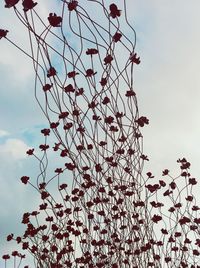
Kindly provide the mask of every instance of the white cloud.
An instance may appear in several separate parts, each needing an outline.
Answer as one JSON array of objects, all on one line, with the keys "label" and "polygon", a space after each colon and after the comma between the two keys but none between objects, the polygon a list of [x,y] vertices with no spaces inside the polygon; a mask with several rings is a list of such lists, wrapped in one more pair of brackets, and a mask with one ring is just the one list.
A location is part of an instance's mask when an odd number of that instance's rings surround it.
[{"label": "white cloud", "polygon": [[[9,84],[19,82],[22,84],[29,80],[33,81],[33,69],[32,62],[31,58],[28,58],[25,54],[12,44],[3,38],[2,37],[0,44],[1,55],[0,56],[0,62],[3,67],[8,69],[7,75],[7,79],[11,80]],[[7,36],[11,41],[30,55],[31,55],[30,42],[28,31],[21,21],[17,17],[12,8],[10,9],[4,8],[4,1],[1,1],[0,6],[0,28],[5,29],[9,31]],[[44,2],[39,2],[35,9],[43,20],[48,25],[47,17],[51,11],[55,10],[56,4],[52,4],[47,1],[42,1]],[[41,33],[44,29],[43,24],[36,22],[37,28],[37,33]],[[18,10],[23,13],[21,3],[18,3],[17,6]],[[24,88],[19,86],[17,90],[21,90]]]},{"label": "white cloud", "polygon": [[163,167],[167,166],[172,169],[177,166],[175,162],[178,157],[184,156],[194,164],[193,166],[195,174],[199,174],[200,170],[198,162],[200,155],[198,150],[199,146],[200,124],[199,117],[200,113],[200,109],[198,101],[200,97],[200,80],[199,76],[200,62],[199,60],[200,56],[199,48],[200,40],[200,30],[198,26],[200,22],[198,11],[200,7],[200,2],[195,0],[192,5],[188,2],[183,3],[179,0],[173,1],[173,8],[169,1],[159,1],[155,0],[148,4],[144,1],[136,0],[132,2],[134,16],[129,16],[136,25],[136,30],[138,38],[137,50],[141,57],[141,64],[135,68],[135,87],[139,100],[139,113],[148,116],[150,120],[150,125],[143,132],[144,134],[145,150],[152,160],[152,167]]},{"label": "white cloud", "polygon": [[1,130],[0,128],[0,138],[3,137],[11,135],[10,134],[10,133],[4,130]]},{"label": "white cloud", "polygon": [[3,157],[10,157],[14,160],[18,160],[22,159],[26,157],[26,155],[25,153],[28,148],[28,147],[22,140],[18,139],[7,139],[4,144],[0,145],[0,156]]}]

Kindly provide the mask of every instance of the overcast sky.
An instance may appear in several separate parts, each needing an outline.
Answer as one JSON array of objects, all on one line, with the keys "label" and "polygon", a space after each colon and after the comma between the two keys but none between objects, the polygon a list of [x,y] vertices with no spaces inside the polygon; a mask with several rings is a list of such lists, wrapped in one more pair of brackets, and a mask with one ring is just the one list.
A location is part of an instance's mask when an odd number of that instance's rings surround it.
[{"label": "overcast sky", "polygon": [[[150,160],[147,167],[154,173],[159,176],[164,168],[168,168],[176,174],[176,160],[180,157],[185,157],[192,163],[191,173],[198,178],[200,171],[200,73],[200,0],[194,0],[189,1],[177,0],[171,1],[167,0],[128,0],[128,6],[129,17],[137,33],[137,45],[136,50],[141,58],[141,64],[135,68],[135,89],[138,97],[140,114],[149,117],[150,125],[143,130],[144,138],[144,153],[148,155]],[[30,208],[27,199],[32,192],[19,182],[19,178],[26,173],[33,172],[34,164],[31,160],[26,159],[25,152],[28,147],[33,147],[39,143],[39,133],[41,128],[46,122],[34,98],[32,62],[3,39],[0,42],[0,170],[0,213],[1,217],[0,224],[0,254],[7,247],[4,242],[5,235],[11,232],[20,232],[21,214]],[[27,37],[22,28],[16,21],[12,10],[4,9],[4,4],[0,2],[0,28],[5,28],[9,30],[9,37],[26,47]],[[52,9],[54,1],[47,0],[43,2],[46,6],[42,7],[39,0],[40,7],[45,14],[48,2]],[[121,1],[116,1],[119,5]]]}]

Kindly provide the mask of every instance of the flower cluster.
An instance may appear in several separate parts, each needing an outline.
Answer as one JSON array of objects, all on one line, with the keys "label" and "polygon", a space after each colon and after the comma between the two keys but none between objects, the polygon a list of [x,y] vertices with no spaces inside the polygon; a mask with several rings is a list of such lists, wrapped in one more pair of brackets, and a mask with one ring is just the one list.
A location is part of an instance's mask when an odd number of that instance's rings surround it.
[{"label": "flower cluster", "polygon": [[[38,100],[50,126],[41,130],[45,141],[37,147],[29,149],[27,155],[39,161],[40,173],[36,180],[26,175],[21,177],[21,183],[32,186],[40,196],[41,204],[33,211],[24,213],[22,220],[25,230],[22,236],[8,235],[7,240],[15,240],[23,251],[28,251],[34,258],[37,267],[60,268],[71,267],[106,268],[137,267],[198,267],[200,251],[199,227],[200,223],[199,210],[192,190],[198,181],[189,174],[190,164],[185,158],[179,159],[180,171],[177,177],[173,178],[167,168],[163,170],[161,178],[157,180],[151,171],[144,175],[143,166],[150,159],[142,151],[142,138],[141,128],[150,123],[147,117],[139,115],[134,82],[133,66],[140,64],[140,59],[135,52],[135,31],[130,27],[124,6],[118,7],[114,2],[107,6],[100,1],[86,1],[85,5],[79,1],[63,1],[63,11],[52,11],[46,19],[49,25],[40,18],[42,26],[46,25],[42,35],[38,33],[34,18],[38,23],[37,3],[27,0],[22,2],[24,12],[20,12],[18,1],[6,1],[6,7],[13,7],[20,15],[31,36],[37,44],[38,54],[34,61],[34,69],[36,73],[36,97],[38,89],[45,97]],[[99,24],[96,17],[97,11],[108,24],[108,29]],[[48,161],[53,153],[55,167],[52,171]],[[73,43],[67,37],[66,28],[71,32]],[[6,37],[7,31],[0,29],[0,37]],[[12,256],[21,258],[25,256],[15,251]],[[132,38],[126,35],[127,27],[132,31]],[[3,258],[6,262],[11,257],[7,253]],[[96,12],[91,12],[92,2],[97,10]],[[124,17],[127,25],[123,25],[120,20]],[[52,43],[48,43],[49,34]],[[26,15],[30,10],[31,16]],[[78,44],[75,50],[74,43]]]}]

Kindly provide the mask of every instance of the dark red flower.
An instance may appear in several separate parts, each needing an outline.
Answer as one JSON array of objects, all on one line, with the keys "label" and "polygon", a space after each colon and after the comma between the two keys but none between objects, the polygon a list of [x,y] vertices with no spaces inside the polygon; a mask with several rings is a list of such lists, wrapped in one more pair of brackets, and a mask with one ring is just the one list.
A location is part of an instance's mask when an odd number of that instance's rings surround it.
[{"label": "dark red flower", "polygon": [[140,64],[141,60],[140,62],[140,57],[137,57],[137,53],[132,53],[130,56],[130,61],[136,64]]},{"label": "dark red flower", "polygon": [[169,174],[169,170],[168,169],[165,169],[164,171],[163,169],[162,176],[168,175]]},{"label": "dark red flower", "polygon": [[90,48],[92,49],[87,49],[86,54],[89,55],[93,55],[98,54],[98,50],[94,48]]},{"label": "dark red flower", "polygon": [[154,214],[153,218],[152,216],[152,220],[154,223],[158,223],[161,219],[162,221],[162,217],[159,215]]},{"label": "dark red flower", "polygon": [[148,156],[147,155],[143,155],[143,154],[139,157],[144,160],[149,161]]},{"label": "dark red flower", "polygon": [[18,256],[19,256],[19,255],[18,251],[13,251],[11,255],[15,257]]},{"label": "dark red flower", "polygon": [[196,239],[195,245],[199,245],[197,246],[200,247],[200,239]]},{"label": "dark red flower", "polygon": [[51,124],[50,122],[50,127],[51,129],[55,129],[59,126],[59,122],[52,122]]},{"label": "dark red flower", "polygon": [[121,14],[121,10],[118,9],[117,5],[113,3],[114,4],[112,4],[109,6],[110,10],[110,16],[113,18],[119,17]]},{"label": "dark red flower", "polygon": [[60,156],[62,157],[66,157],[68,154],[68,149],[65,149],[61,151]]},{"label": "dark red flower", "polygon": [[165,187],[166,185],[166,184],[163,180],[159,180],[160,186]]},{"label": "dark red flower", "polygon": [[169,232],[165,229],[161,229],[162,234],[167,235],[168,233]]},{"label": "dark red flower", "polygon": [[68,4],[68,10],[71,11],[75,10],[78,5],[78,1],[73,0],[69,3]]},{"label": "dark red flower", "polygon": [[180,232],[175,232],[174,237],[181,237],[182,235],[182,233]]},{"label": "dark red flower", "polygon": [[60,27],[61,26],[62,18],[63,17],[58,16],[54,13],[50,13],[48,19],[49,22],[51,26],[56,27]]},{"label": "dark red flower", "polygon": [[66,168],[69,170],[73,170],[77,167],[72,163],[65,163]]},{"label": "dark red flower", "polygon": [[[45,92],[50,90],[52,88],[53,84],[49,85],[51,84],[45,84],[43,87],[43,89]],[[52,72],[49,70],[48,73],[47,77],[49,75],[52,73],[53,73],[53,69]],[[56,72],[54,72],[54,73],[55,73]],[[49,76],[49,77],[50,77],[51,76]]]},{"label": "dark red flower", "polygon": [[82,166],[82,170],[86,171],[90,169],[88,166],[84,166],[83,168]]},{"label": "dark red flower", "polygon": [[149,203],[153,206],[151,207],[158,208],[165,206],[163,204],[163,203],[152,201]]},{"label": "dark red flower", "polygon": [[147,172],[146,174],[148,177],[149,178],[154,178],[154,177],[151,172]]},{"label": "dark red flower", "polygon": [[111,125],[109,129],[109,130],[114,132],[118,132],[119,130],[117,126]]},{"label": "dark red flower", "polygon": [[136,120],[134,121],[137,122],[140,127],[142,127],[146,124],[149,124],[149,121],[146,117],[142,116]]},{"label": "dark red flower", "polygon": [[45,189],[46,185],[46,183],[44,182],[39,184],[39,188],[40,190]]},{"label": "dark red flower", "polygon": [[113,123],[114,119],[112,116],[105,117],[105,121],[104,119],[105,123],[109,124]]},{"label": "dark red flower", "polygon": [[192,209],[194,211],[200,210],[200,208],[197,206],[193,206]]},{"label": "dark red flower", "polygon": [[181,208],[182,206],[182,204],[181,203],[177,203],[173,206],[176,208]]},{"label": "dark red flower", "polygon": [[108,97],[105,97],[102,102],[102,104],[106,105],[107,104],[111,101],[110,100]]},{"label": "dark red flower", "polygon": [[173,191],[166,190],[163,194],[163,196],[167,196],[173,193]]},{"label": "dark red flower", "polygon": [[167,263],[171,261],[172,260],[171,257],[165,257],[165,262]]},{"label": "dark red flower", "polygon": [[193,250],[193,255],[199,256],[200,254],[200,252],[196,249]]},{"label": "dark red flower", "polygon": [[85,131],[85,128],[81,126],[80,126],[75,130],[82,133],[86,132]]},{"label": "dark red flower", "polygon": [[200,224],[200,218],[194,218],[194,222],[197,224]]},{"label": "dark red flower", "polygon": [[89,77],[93,76],[98,72],[94,72],[93,69],[87,69],[86,71],[86,75],[84,76]]},{"label": "dark red flower", "polygon": [[172,213],[176,210],[175,209],[174,207],[170,207],[168,211],[171,213]]},{"label": "dark red flower", "polygon": [[101,117],[94,114],[92,117],[92,119],[96,121],[100,121],[101,119]]},{"label": "dark red flower", "polygon": [[17,238],[16,236],[16,240],[18,244],[21,243],[22,239],[22,238],[18,236]]},{"label": "dark red flower", "polygon": [[72,71],[67,74],[68,78],[73,78],[77,75],[80,74],[74,71]]},{"label": "dark red flower", "polygon": [[33,155],[34,151],[34,149],[28,149],[30,150],[26,151],[26,154],[29,155]]},{"label": "dark red flower", "polygon": [[149,184],[145,186],[148,190],[152,193],[156,191],[160,188],[160,185],[159,184],[155,184],[153,185]]},{"label": "dark red flower", "polygon": [[176,189],[176,183],[174,181],[170,183],[169,186],[170,186],[172,190]]},{"label": "dark red flower", "polygon": [[156,254],[153,256],[154,260],[159,260],[161,257],[158,255]]},{"label": "dark red flower", "polygon": [[49,145],[45,144],[42,144],[38,147],[42,150],[40,151],[47,151],[45,150],[49,149]]},{"label": "dark red flower", "polygon": [[93,145],[92,144],[88,144],[87,147],[88,151],[89,150],[93,149]]},{"label": "dark red flower", "polygon": [[52,216],[48,216],[45,220],[48,222],[53,222],[53,220],[54,220]]},{"label": "dark red flower", "polygon": [[[47,76],[48,78],[54,76],[56,76],[57,73],[55,68],[54,67],[50,67],[48,71],[47,72]],[[49,87],[45,88],[43,86],[43,90],[46,91],[50,89]]]},{"label": "dark red flower", "polygon": [[125,97],[126,96],[127,97],[136,96],[136,94],[133,90],[130,90],[126,91]]},{"label": "dark red flower", "polygon": [[8,32],[8,30],[6,30],[0,29],[0,39],[4,37],[6,37],[6,36]]},{"label": "dark red flower", "polygon": [[27,184],[30,178],[27,176],[22,176],[21,179],[22,183]]},{"label": "dark red flower", "polygon": [[11,241],[13,238],[14,234],[13,233],[7,236],[7,241]]},{"label": "dark red flower", "polygon": [[5,8],[10,8],[16,5],[19,1],[20,0],[5,0]]},{"label": "dark red flower", "polygon": [[43,200],[47,198],[50,194],[48,192],[44,191],[42,192],[41,193],[41,199]]},{"label": "dark red flower", "polygon": [[181,176],[184,177],[189,177],[190,175],[190,173],[188,173],[185,171],[181,173]]},{"label": "dark red flower", "polygon": [[107,64],[111,64],[112,60],[113,62],[113,57],[111,55],[107,55],[104,59],[104,64],[106,65]]},{"label": "dark red flower", "polygon": [[44,242],[48,241],[49,237],[49,236],[44,235],[43,234],[42,239]]},{"label": "dark red flower", "polygon": [[190,225],[190,230],[194,231],[198,229],[198,226],[194,225]]},{"label": "dark red flower", "polygon": [[65,93],[68,93],[73,92],[71,93],[75,92],[75,90],[72,84],[70,84],[65,87],[64,88]]},{"label": "dark red flower", "polygon": [[97,107],[98,103],[94,101],[92,101],[92,102],[88,104],[88,108],[93,109],[96,107]]},{"label": "dark red flower", "polygon": [[84,89],[82,88],[81,88],[77,89],[77,91],[75,93],[76,96],[80,96],[84,93]]},{"label": "dark red flower", "polygon": [[29,245],[29,243],[28,242],[24,242],[22,245],[22,249],[24,250],[28,249]]},{"label": "dark red flower", "polygon": [[194,178],[190,178],[189,180],[189,184],[194,185],[198,184],[197,183],[196,179]]},{"label": "dark red flower", "polygon": [[102,76],[100,83],[103,88],[107,83],[107,78],[103,78]]},{"label": "dark red flower", "polygon": [[31,215],[34,216],[36,216],[41,213],[37,211],[32,211]]},{"label": "dark red flower", "polygon": [[41,132],[44,136],[49,136],[50,134],[50,129],[42,129]]},{"label": "dark red flower", "polygon": [[10,259],[10,255],[8,254],[3,255],[2,257],[5,261],[9,259]]},{"label": "dark red flower", "polygon": [[183,216],[179,221],[180,225],[184,225],[185,224],[191,222],[190,218],[189,218],[185,216]]},{"label": "dark red flower", "polygon": [[144,207],[145,205],[146,204],[142,201],[138,201],[136,202],[134,201],[133,203],[136,207],[141,206],[139,207]]},{"label": "dark red flower", "polygon": [[64,172],[63,171],[62,168],[55,168],[57,169],[53,172],[60,174]]},{"label": "dark red flower", "polygon": [[59,119],[66,119],[64,118],[68,117],[69,113],[67,112],[63,112],[59,114]]},{"label": "dark red flower", "polygon": [[113,37],[113,41],[116,42],[120,41],[120,40],[122,36],[122,34],[118,32],[116,32]]},{"label": "dark red flower", "polygon": [[52,245],[51,248],[52,252],[54,252],[58,250],[57,246],[56,245]]},{"label": "dark red flower", "polygon": [[190,163],[186,161],[182,161],[181,163],[183,164],[179,167],[182,169],[189,169],[191,164]]},{"label": "dark red flower", "polygon": [[65,130],[69,130],[73,125],[73,123],[69,122],[71,123],[66,123],[63,128]]},{"label": "dark red flower", "polygon": [[37,2],[33,2],[32,0],[23,0],[23,3],[22,4],[24,8],[22,9],[26,12],[29,10],[34,8],[37,4]]},{"label": "dark red flower", "polygon": [[81,112],[80,111],[79,109],[74,109],[72,113],[74,116],[79,116]]}]

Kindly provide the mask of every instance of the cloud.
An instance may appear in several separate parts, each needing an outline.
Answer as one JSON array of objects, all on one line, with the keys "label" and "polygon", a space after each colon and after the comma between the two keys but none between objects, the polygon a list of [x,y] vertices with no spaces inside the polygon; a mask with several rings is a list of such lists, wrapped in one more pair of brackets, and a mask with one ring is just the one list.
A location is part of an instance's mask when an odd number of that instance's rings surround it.
[{"label": "cloud", "polygon": [[[26,150],[28,149],[28,145],[21,139],[13,138],[9,138],[9,135],[6,140],[0,146],[0,183],[1,187],[0,204],[1,226],[1,243],[0,258],[2,254],[10,253],[14,250],[25,253],[21,250],[21,246],[17,245],[17,243],[10,243],[6,242],[6,238],[8,234],[13,233],[16,235],[20,235],[24,233],[23,232],[25,227],[21,222],[22,216],[24,212],[33,210],[38,207],[39,197],[38,193],[30,186],[26,186],[22,184],[20,178],[26,174],[33,178],[37,177],[38,168],[37,163],[31,158],[26,157]],[[33,265],[29,257],[25,262],[26,264]],[[13,267],[13,260],[8,263],[7,267],[9,268]],[[3,259],[0,259],[0,267],[4,267]],[[32,168],[36,166],[36,168]]]},{"label": "cloud", "polygon": [[164,1],[161,3],[155,0],[148,4],[144,1],[133,1],[133,17],[129,12],[129,17],[135,27],[137,33],[138,41],[136,49],[141,57],[141,64],[135,68],[135,90],[137,94],[139,102],[139,110],[141,115],[146,115],[150,120],[150,125],[143,130],[144,138],[144,150],[149,155],[152,160],[152,168],[166,166],[170,167],[177,166],[175,162],[177,157],[186,156],[193,164],[194,170],[197,175],[200,171],[197,161],[199,158],[199,153],[197,149],[199,144],[200,127],[200,123],[199,119],[200,109],[198,101],[200,97],[200,93],[199,89],[200,85],[199,73],[200,65],[200,53],[199,49],[200,37],[200,31],[198,26],[200,22],[198,11],[200,7],[200,1],[193,1],[193,6],[188,2],[183,3],[178,0],[173,2],[173,9],[170,2]]},{"label": "cloud", "polygon": [[4,144],[0,145],[0,156],[2,157],[6,157],[4,156],[10,157],[14,160],[18,160],[23,159],[27,156],[26,155],[25,153],[28,148],[28,146],[21,140],[17,139],[13,139],[9,138],[11,139],[7,139]]},{"label": "cloud", "polygon": [[7,136],[11,135],[10,134],[10,133],[4,130],[1,130],[0,128],[0,138]]},{"label": "cloud", "polygon": [[[32,125],[41,124],[43,123],[45,118],[40,109],[40,108],[35,99],[34,92],[34,70],[32,64],[32,60],[25,55],[5,39],[3,37],[0,41],[0,69],[1,91],[0,105],[1,111],[0,119],[1,123],[7,131],[14,133],[21,131],[23,129],[32,127]],[[15,15],[13,8],[9,9],[4,8],[5,3],[1,0],[0,5],[0,28],[9,30],[7,37],[30,54],[30,45],[28,32],[24,26]],[[57,3],[52,3],[43,1],[36,6],[35,8],[48,26],[48,22],[47,18],[50,12],[56,8]],[[43,99],[43,92],[38,85],[38,97],[41,102]],[[37,21],[37,25],[40,25],[38,31],[40,34],[43,29],[42,24]],[[16,7],[22,10],[22,5],[20,1]]]},{"label": "cloud", "polygon": [[[16,82],[21,83],[21,85],[25,84],[28,79],[34,81],[34,75],[33,68],[32,59],[28,57],[21,51],[7,40],[2,37],[0,44],[0,49],[1,53],[0,57],[0,61],[2,68],[7,68],[7,76],[10,84],[15,84]],[[28,31],[21,21],[17,17],[12,8],[4,8],[5,2],[1,0],[0,5],[0,28],[5,29],[9,31],[7,36],[15,45],[19,47],[23,50],[30,55],[32,54],[30,44],[30,40],[29,36]],[[58,4],[53,4],[48,2],[39,3],[35,8],[39,15],[44,21],[48,26],[48,22],[47,18],[50,12],[54,10]],[[35,17],[36,21],[35,22],[37,26],[37,33],[42,33],[44,27],[41,22],[39,23],[38,17]],[[23,13],[22,8],[22,4],[19,2],[17,6],[18,11]],[[21,91],[27,88],[19,85],[18,90]],[[32,35],[32,42],[34,39]]]}]

